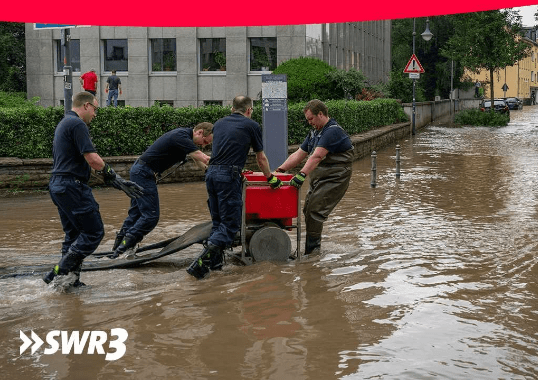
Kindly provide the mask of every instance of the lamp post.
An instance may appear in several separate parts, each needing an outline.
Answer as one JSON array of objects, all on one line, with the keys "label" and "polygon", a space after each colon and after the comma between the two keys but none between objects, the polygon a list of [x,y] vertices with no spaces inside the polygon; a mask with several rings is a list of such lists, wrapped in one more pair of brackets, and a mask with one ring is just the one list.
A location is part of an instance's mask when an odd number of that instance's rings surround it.
[{"label": "lamp post", "polygon": [[[415,94],[416,78],[413,78],[413,91],[412,95],[413,99],[412,106],[412,135],[415,135],[416,131],[415,125],[416,105]],[[433,36],[429,29],[429,18],[427,18],[426,23],[426,27],[425,31],[421,35],[425,41],[429,41]],[[413,20],[413,55],[415,55],[415,39],[416,33],[415,29],[416,25],[415,18]]]}]

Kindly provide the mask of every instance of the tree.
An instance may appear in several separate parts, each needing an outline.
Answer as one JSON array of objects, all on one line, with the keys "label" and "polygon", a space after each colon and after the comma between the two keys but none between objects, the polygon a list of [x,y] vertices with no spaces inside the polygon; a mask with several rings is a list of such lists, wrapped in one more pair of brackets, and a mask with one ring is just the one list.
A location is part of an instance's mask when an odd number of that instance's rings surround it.
[{"label": "tree", "polygon": [[519,33],[521,29],[521,17],[518,12],[510,9],[470,13],[455,16],[451,16],[455,32],[446,45],[441,54],[459,61],[461,65],[476,73],[486,69],[489,73],[492,105],[494,100],[494,73],[499,70],[512,65],[529,55],[531,49],[523,40]]},{"label": "tree", "polygon": [[[454,61],[454,70],[452,74],[452,57],[447,57],[441,54],[441,50],[452,36],[454,34],[453,17],[445,16],[429,17],[430,29],[434,36],[429,42],[420,37],[426,26],[426,18],[416,18],[415,53],[425,70],[416,84],[417,91],[421,88],[426,100],[433,100],[436,95],[448,99],[451,89],[451,77],[453,77],[454,88],[465,88],[466,84],[459,81],[463,74],[463,67]],[[412,54],[413,38],[413,18],[392,21],[392,71],[403,71]],[[391,75],[399,80],[399,76]]]},{"label": "tree", "polygon": [[25,44],[25,23],[0,22],[0,91],[13,92],[26,92],[26,67]]},{"label": "tree", "polygon": [[301,57],[290,59],[281,63],[273,72],[273,74],[287,74],[288,100],[294,102],[307,101],[315,98],[326,100],[331,98],[331,83],[326,74],[337,69],[319,59],[311,57]]}]

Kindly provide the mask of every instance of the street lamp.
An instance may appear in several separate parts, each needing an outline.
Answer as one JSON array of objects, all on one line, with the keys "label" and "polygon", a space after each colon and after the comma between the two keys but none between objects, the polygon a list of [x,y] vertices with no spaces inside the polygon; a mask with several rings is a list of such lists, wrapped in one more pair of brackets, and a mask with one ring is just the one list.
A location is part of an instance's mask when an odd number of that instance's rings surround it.
[{"label": "street lamp", "polygon": [[[415,94],[416,78],[413,78],[413,95],[412,93],[413,98],[412,109],[413,107],[412,114],[412,135],[415,135],[416,131],[415,126],[416,104],[415,98]],[[425,31],[421,34],[422,38],[426,41],[429,41],[433,36],[429,29],[429,18],[427,18],[426,23],[426,27]],[[416,33],[415,29],[416,25],[415,18],[413,20],[413,55],[415,55],[415,39]]]}]

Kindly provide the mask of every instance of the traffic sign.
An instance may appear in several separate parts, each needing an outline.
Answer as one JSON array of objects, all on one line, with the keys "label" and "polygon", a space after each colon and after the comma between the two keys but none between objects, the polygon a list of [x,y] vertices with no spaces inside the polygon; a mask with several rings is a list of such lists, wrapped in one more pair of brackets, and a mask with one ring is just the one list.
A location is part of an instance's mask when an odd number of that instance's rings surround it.
[{"label": "traffic sign", "polygon": [[89,25],[82,25],[62,24],[56,24],[38,23],[34,23],[34,30],[51,29],[63,29],[72,28],[85,27],[89,27]]},{"label": "traffic sign", "polygon": [[403,72],[406,73],[423,73],[425,72],[423,68],[415,54],[412,54],[412,55]]},{"label": "traffic sign", "polygon": [[60,24],[52,24],[38,23],[34,23],[34,29],[60,29],[76,27],[76,25]]},{"label": "traffic sign", "polygon": [[412,79],[419,79],[420,77],[420,73],[416,73],[413,72],[409,73],[409,78]]}]

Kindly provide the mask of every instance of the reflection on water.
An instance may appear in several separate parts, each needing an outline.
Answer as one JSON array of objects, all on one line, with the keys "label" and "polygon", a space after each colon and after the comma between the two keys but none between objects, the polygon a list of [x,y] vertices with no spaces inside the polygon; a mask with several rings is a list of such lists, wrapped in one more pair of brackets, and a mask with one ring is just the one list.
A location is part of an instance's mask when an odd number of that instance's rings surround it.
[{"label": "reflection on water", "polygon": [[[229,265],[201,282],[187,276],[180,258],[197,253],[199,245],[138,268],[82,273],[88,287],[67,294],[52,291],[36,276],[0,280],[0,339],[4,342],[0,357],[1,377],[35,379],[107,378],[250,379],[538,379],[538,189],[538,126],[534,125],[538,107],[512,112],[512,122],[505,128],[455,128],[429,127],[411,139],[401,141],[402,177],[395,179],[395,147],[388,147],[378,152],[378,187],[370,188],[370,159],[358,160],[349,190],[325,226],[321,256],[287,264],[262,263],[247,267]],[[3,266],[56,262],[62,236],[58,215],[47,194],[0,200],[0,250]],[[19,331],[33,331],[43,339],[49,331],[109,330],[118,326],[129,331],[125,354],[120,360],[107,362],[102,354],[43,354],[43,348],[19,355]],[[208,218],[204,183],[161,185],[162,216],[159,225],[143,242],[150,243],[174,237]],[[126,213],[130,201],[115,189],[95,190],[107,232],[100,250],[109,249]]]}]

